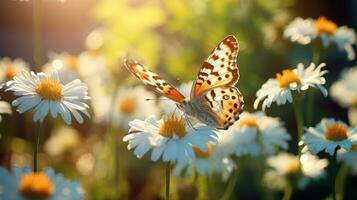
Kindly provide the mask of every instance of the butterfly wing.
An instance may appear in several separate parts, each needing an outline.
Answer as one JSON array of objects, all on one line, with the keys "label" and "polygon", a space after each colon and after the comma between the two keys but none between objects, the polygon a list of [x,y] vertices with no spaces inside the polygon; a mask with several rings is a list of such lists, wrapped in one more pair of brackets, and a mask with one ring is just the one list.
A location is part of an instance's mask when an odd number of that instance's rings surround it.
[{"label": "butterfly wing", "polygon": [[126,59],[125,58],[124,63],[127,69],[137,77],[148,87],[152,90],[168,98],[177,102],[180,102],[186,98],[173,86],[164,80],[158,75],[157,74],[150,71],[142,65],[136,61],[130,59]]},{"label": "butterfly wing", "polygon": [[210,89],[221,86],[233,86],[237,82],[239,78],[239,74],[238,67],[236,63],[238,51],[239,48],[237,39],[232,35],[230,35],[221,42],[211,52],[209,56],[205,61],[202,66],[199,72],[196,80],[191,90],[191,100],[198,96],[202,93]]},{"label": "butterfly wing", "polygon": [[213,89],[207,91],[203,93],[197,98],[193,102],[198,111],[197,114],[197,118],[205,123],[218,129],[228,129],[233,123],[239,119],[239,116],[243,109],[244,103],[243,98],[241,94],[237,88],[227,86],[229,87],[217,87]]}]

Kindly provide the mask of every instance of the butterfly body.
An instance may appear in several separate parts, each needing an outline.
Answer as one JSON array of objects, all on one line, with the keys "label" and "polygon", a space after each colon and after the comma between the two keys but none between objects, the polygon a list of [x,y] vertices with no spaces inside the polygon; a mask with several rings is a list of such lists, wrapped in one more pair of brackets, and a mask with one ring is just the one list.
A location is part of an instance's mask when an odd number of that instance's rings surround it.
[{"label": "butterfly body", "polygon": [[149,88],[174,101],[183,112],[188,115],[196,118],[200,121],[210,126],[220,129],[228,129],[233,123],[239,119],[239,115],[242,111],[244,103],[243,98],[238,89],[234,86],[237,82],[239,78],[239,71],[236,62],[238,51],[238,42],[234,36],[228,36],[213,50],[208,58],[204,62],[192,87],[190,97],[183,96],[175,87],[168,83],[156,74],[150,71],[134,60],[125,59],[125,66]]},{"label": "butterfly body", "polygon": [[216,123],[213,117],[211,117],[207,112],[206,114],[206,110],[210,110],[206,107],[206,105],[201,103],[199,99],[195,99],[194,101],[183,101],[182,103],[178,104],[178,107],[185,113],[190,116],[194,117],[200,121],[206,124],[211,126],[215,126],[216,124]]}]

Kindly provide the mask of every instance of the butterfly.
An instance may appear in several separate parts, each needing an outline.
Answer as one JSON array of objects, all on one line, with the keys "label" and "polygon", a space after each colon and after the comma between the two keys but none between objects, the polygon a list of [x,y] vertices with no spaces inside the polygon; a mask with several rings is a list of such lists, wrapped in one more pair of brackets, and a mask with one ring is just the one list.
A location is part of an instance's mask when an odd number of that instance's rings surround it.
[{"label": "butterfly", "polygon": [[239,90],[234,85],[238,82],[239,76],[239,70],[236,63],[239,46],[237,39],[233,35],[229,35],[214,48],[202,65],[197,77],[192,86],[191,90],[190,97],[183,96],[175,87],[164,80],[158,75],[150,71],[137,61],[130,59],[125,59],[124,64],[129,71],[138,78],[150,89],[174,101],[178,107],[186,114],[195,118],[209,126],[226,130],[238,120],[244,104],[243,97]]}]

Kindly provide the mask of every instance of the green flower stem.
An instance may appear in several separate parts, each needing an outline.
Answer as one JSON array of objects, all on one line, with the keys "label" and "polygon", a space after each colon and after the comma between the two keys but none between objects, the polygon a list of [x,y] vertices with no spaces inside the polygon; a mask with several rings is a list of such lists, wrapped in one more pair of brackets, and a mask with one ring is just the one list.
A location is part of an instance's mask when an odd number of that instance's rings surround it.
[{"label": "green flower stem", "polygon": [[[109,124],[109,128],[108,132],[113,135],[113,141],[114,159],[113,163],[114,171],[114,180],[116,195],[119,199],[120,193],[119,189],[120,185],[119,183],[120,181],[120,171],[119,146],[119,137],[118,137],[116,129],[113,123],[114,114],[116,111],[116,109],[112,109],[110,114],[108,122]],[[114,88],[114,91],[111,99],[110,106],[111,104],[110,108],[115,108],[116,104],[115,106],[116,99],[118,94],[117,93],[119,85],[117,83]]]},{"label": "green flower stem", "polygon": [[222,196],[220,200],[227,200],[231,199],[232,193],[234,192],[234,188],[235,188],[238,177],[238,173],[235,171],[234,175],[233,173],[232,175],[227,186],[223,196]]},{"label": "green flower stem", "polygon": [[303,132],[303,118],[301,110],[300,101],[300,97],[296,94],[294,94],[293,103],[293,107],[296,120],[297,128],[297,139],[296,148],[298,151],[298,155],[300,155],[301,151],[301,146],[299,146],[299,142],[301,139]]},{"label": "green flower stem", "polygon": [[347,165],[343,164],[339,170],[337,174],[335,188],[336,186],[336,192],[339,197],[339,199],[343,199],[344,194],[344,190],[346,181],[347,176],[348,178],[349,171],[349,167]]},{"label": "green flower stem", "polygon": [[287,183],[285,187],[284,192],[283,200],[290,200],[292,195],[293,189],[291,184],[289,183]]},{"label": "green flower stem", "polygon": [[37,127],[35,132],[34,133],[34,141],[33,158],[33,171],[36,172],[37,172],[38,168],[37,160],[38,150],[40,138],[41,122],[39,122],[37,126],[35,127]]},{"label": "green flower stem", "polygon": [[40,71],[40,70],[42,66],[42,51],[41,32],[41,28],[42,8],[42,0],[33,0],[33,38],[34,52],[33,59],[34,57],[35,69],[36,71]]},{"label": "green flower stem", "polygon": [[337,149],[336,149],[331,160],[331,174],[332,178],[331,183],[332,195],[332,199],[335,200],[336,200],[336,184],[335,186],[336,178],[337,168],[336,164],[337,165],[336,161],[337,155]]},{"label": "green flower stem", "polygon": [[307,100],[307,109],[306,118],[306,122],[308,126],[312,126],[313,120],[313,110],[314,94],[314,90],[310,90],[306,92],[308,93]]},{"label": "green flower stem", "polygon": [[322,49],[322,46],[321,41],[316,41],[313,45],[313,50],[312,61],[313,63],[318,64],[320,61]]},{"label": "green flower stem", "polygon": [[170,162],[167,162],[166,165],[166,185],[165,196],[165,200],[169,200],[170,190],[170,180],[171,170],[171,166]]},{"label": "green flower stem", "polygon": [[198,174],[197,179],[196,184],[195,182],[198,191],[198,195],[197,199],[208,199],[209,195],[208,181],[208,177],[207,175],[199,176]]}]

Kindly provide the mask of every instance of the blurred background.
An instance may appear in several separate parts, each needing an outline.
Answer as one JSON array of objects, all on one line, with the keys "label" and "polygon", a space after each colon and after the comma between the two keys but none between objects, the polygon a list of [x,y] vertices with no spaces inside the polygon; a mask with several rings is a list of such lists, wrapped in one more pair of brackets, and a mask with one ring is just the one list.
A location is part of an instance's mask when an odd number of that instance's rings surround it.
[{"label": "blurred background", "polygon": [[[70,0],[64,1],[44,0],[42,6],[42,37],[43,61],[50,61],[51,53],[59,53],[66,52],[71,55],[78,55],[85,51],[103,54],[107,67],[111,69],[115,78],[129,77],[121,62],[125,55],[129,55],[141,61],[174,83],[186,82],[194,79],[200,66],[211,50],[221,39],[230,34],[235,35],[240,42],[238,61],[241,77],[237,86],[244,95],[246,111],[252,111],[256,92],[266,80],[287,67],[292,67],[301,62],[308,65],[311,61],[312,50],[310,45],[304,46],[292,43],[282,37],[283,28],[297,16],[315,19],[322,15],[340,25],[344,25],[357,30],[357,1],[353,0],[224,0]],[[116,199],[114,192],[104,186],[107,181],[97,177],[108,177],[113,169],[89,167],[93,161],[106,163],[116,162],[110,159],[110,149],[102,149],[110,141],[105,134],[110,127],[88,120],[84,125],[74,124],[74,129],[81,138],[85,138],[86,143],[76,149],[70,158],[59,157],[66,162],[59,162],[47,155],[42,155],[44,165],[49,164],[69,177],[79,178],[86,189],[89,199]],[[21,58],[34,67],[33,52],[32,14],[33,6],[32,1],[1,0],[0,5],[0,57]],[[129,181],[120,185],[123,191],[128,191],[123,199],[160,199],[157,193],[164,180],[161,168],[150,162],[149,158],[137,159],[125,149],[125,144],[120,144],[121,151],[128,152],[121,159],[128,162],[125,177]],[[6,142],[1,142],[0,163],[9,167],[12,163],[26,163],[26,159],[31,160],[31,154],[22,154],[31,150],[28,143],[31,139],[32,124],[26,123],[32,116],[20,116],[15,112],[13,117],[5,118],[1,126],[3,130],[13,132],[16,140],[11,140],[12,148],[5,147]],[[275,193],[261,186],[261,161],[246,158],[240,168],[244,173],[239,177],[233,199],[281,199],[281,193]],[[327,62],[328,69],[326,89],[339,78],[343,69],[357,64],[357,61],[347,61],[345,53],[333,49],[323,54],[322,61]],[[315,95],[316,112],[314,116],[314,125],[323,117],[333,117],[348,122],[347,111],[329,98],[324,98],[320,95]],[[312,199],[321,199],[328,194],[329,184],[322,181],[303,191],[297,191],[293,198],[300,199],[308,197]],[[295,131],[295,120],[290,106],[277,107],[273,106],[268,115],[283,118],[290,133]],[[357,184],[357,176],[349,178],[346,190],[346,199],[356,199],[357,195],[353,191]],[[54,127],[62,122],[47,120],[43,142],[49,138]],[[186,183],[177,182],[183,192],[191,192]],[[96,168],[102,170],[95,177],[88,177]],[[223,190],[225,184],[217,184],[216,190]],[[12,100],[11,96],[7,94],[1,99]],[[5,124],[17,123],[17,129]],[[120,139],[126,132],[122,127]],[[136,84],[135,80],[129,78],[130,82]],[[152,177],[163,177],[156,180]],[[78,172],[78,168],[86,172]],[[78,164],[80,158],[82,163]]]}]

